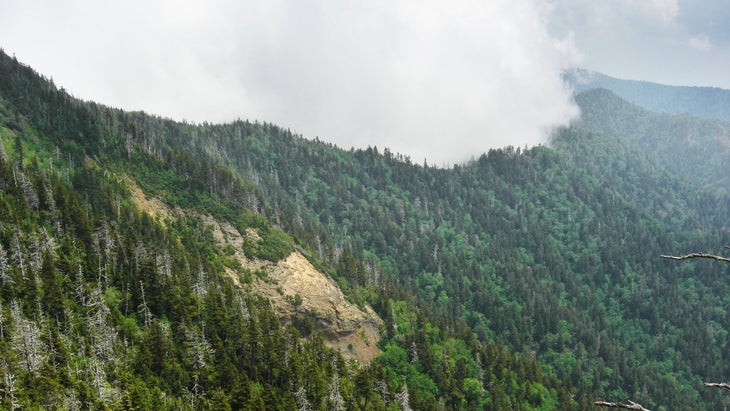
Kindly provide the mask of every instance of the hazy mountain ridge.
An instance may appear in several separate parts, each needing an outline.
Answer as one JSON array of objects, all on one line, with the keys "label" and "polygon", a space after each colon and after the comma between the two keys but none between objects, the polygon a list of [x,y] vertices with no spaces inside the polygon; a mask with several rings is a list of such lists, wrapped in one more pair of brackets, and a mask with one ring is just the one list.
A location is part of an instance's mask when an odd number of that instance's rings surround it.
[{"label": "hazy mountain ridge", "polygon": [[605,88],[631,103],[636,104],[656,113],[687,114],[708,119],[719,119],[730,122],[730,90],[713,87],[672,86],[643,81],[617,79],[600,73],[581,69],[574,69],[564,73],[564,78],[576,92],[580,92],[598,88]]},{"label": "hazy mountain ridge", "polygon": [[[335,393],[361,409],[407,408],[404,397],[417,409],[435,409],[441,404],[452,409],[586,409],[594,398],[633,399],[655,410],[670,404],[681,409],[716,408],[728,405],[728,396],[701,388],[701,380],[719,380],[730,374],[725,347],[728,342],[726,267],[709,264],[672,265],[658,258],[659,253],[715,249],[728,242],[728,232],[715,224],[727,218],[727,197],[714,197],[674,180],[668,187],[654,187],[665,175],[628,147],[600,140],[601,133],[573,128],[564,139],[573,151],[547,148],[492,150],[471,163],[444,169],[419,166],[386,150],[344,150],[319,142],[312,142],[273,125],[238,121],[230,124],[194,126],[76,101],[5,55],[0,62],[0,131],[5,148],[2,247],[14,250],[13,232],[20,232],[20,249],[34,249],[41,228],[56,230],[59,210],[66,215],[52,238],[77,240],[89,258],[60,249],[51,263],[67,274],[66,257],[83,264],[85,289],[101,288],[97,274],[112,273],[106,304],[115,315],[108,324],[125,326],[122,336],[136,342],[132,351],[118,344],[115,349],[132,359],[126,374],[107,368],[96,380],[80,375],[51,374],[52,387],[33,391],[37,376],[26,372],[12,354],[2,372],[24,378],[16,390],[23,404],[38,404],[61,396],[87,404],[187,407],[188,399],[200,407],[301,408],[304,400],[321,410],[338,402]],[[128,204],[125,177],[169,208],[191,209],[227,222],[240,233],[254,228],[263,241],[243,243],[244,254],[279,262],[298,248],[305,250],[315,267],[330,275],[354,302],[370,302],[384,321],[380,356],[371,367],[358,368],[322,346],[320,338],[298,339],[310,329],[305,322],[283,328],[268,302],[235,293],[224,272],[237,269],[235,248],[221,251],[198,218],[175,221],[141,212]],[[38,312],[31,296],[3,284],[3,314],[11,317],[9,297],[26,301],[24,320]],[[74,304],[70,279],[64,279],[64,303],[72,313],[83,311]],[[72,345],[57,343],[71,353],[71,364],[93,361]],[[21,282],[19,262],[30,263],[30,253],[10,263],[12,278]],[[41,284],[41,312],[51,294],[53,276]],[[102,256],[105,244],[125,244],[125,253]],[[15,353],[9,330],[0,349]],[[167,356],[143,350],[151,346],[171,349]],[[623,178],[619,171],[639,169],[636,177]],[[43,206],[29,207],[34,192]],[[42,196],[51,185],[54,201]],[[111,392],[80,389],[99,386]],[[52,330],[37,320],[37,329]]]},{"label": "hazy mountain ridge", "polygon": [[578,94],[575,98],[581,110],[581,119],[576,123],[583,127],[604,132],[618,138],[634,149],[646,156],[652,161],[690,183],[700,187],[727,193],[730,186],[730,123],[717,120],[707,120],[685,115],[656,114],[626,102],[606,89],[595,89]]}]

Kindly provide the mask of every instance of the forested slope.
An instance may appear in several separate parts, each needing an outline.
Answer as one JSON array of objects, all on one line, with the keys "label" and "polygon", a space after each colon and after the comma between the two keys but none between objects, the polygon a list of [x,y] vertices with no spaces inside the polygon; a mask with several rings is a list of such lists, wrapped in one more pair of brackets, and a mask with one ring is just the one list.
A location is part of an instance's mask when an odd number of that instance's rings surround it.
[{"label": "forested slope", "polygon": [[[269,124],[238,121],[223,125],[191,125],[78,101],[4,54],[0,60],[0,131],[4,147],[1,244],[6,256],[1,298],[4,327],[1,337],[3,383],[5,408],[15,401],[27,407],[61,402],[116,408],[261,408],[335,408],[340,399],[352,409],[529,409],[587,409],[592,399],[633,399],[652,409],[716,409],[730,405],[727,394],[702,389],[702,380],[723,380],[730,375],[727,354],[728,268],[701,262],[679,266],[660,259],[658,255],[692,250],[715,251],[728,242],[728,197],[704,193],[654,164],[609,133],[577,128],[562,131],[553,148],[491,150],[473,162],[444,169],[415,164],[385,149],[343,150]],[[305,317],[284,325],[265,299],[237,290],[221,273],[236,266],[187,209],[211,215],[240,229],[255,229],[262,239],[247,250],[252,256],[276,262],[296,248],[336,281],[354,303],[371,305],[384,320],[382,354],[369,366],[353,364],[325,346]],[[182,209],[182,218],[154,219],[129,200],[130,182],[171,209]],[[53,356],[32,356],[33,350],[22,351],[21,328],[38,337],[37,351],[53,352]],[[111,348],[99,352],[97,330],[106,330]],[[256,281],[254,272],[240,278]]]},{"label": "forested slope", "polygon": [[[284,210],[265,191],[283,190],[278,186],[267,187],[257,173],[234,169],[216,139],[236,136],[220,134],[218,128],[177,123],[139,113],[130,113],[76,100],[27,67],[0,53],[0,364],[0,408],[11,409],[364,409],[507,409],[574,409],[588,398],[557,379],[543,375],[535,359],[510,352],[490,339],[479,341],[463,321],[417,307],[416,297],[377,267],[360,261],[361,250],[339,247],[328,238],[325,227],[312,227],[312,219]],[[236,264],[230,250],[219,247],[200,215],[224,221],[240,232],[254,231],[256,240],[242,244],[247,257],[276,262],[298,248],[321,270],[334,277],[354,301],[364,305],[366,298],[387,320],[387,338],[379,343],[385,354],[368,365],[344,360],[342,354],[326,347],[315,323],[298,312],[284,320],[266,299],[245,287],[249,282],[274,280]],[[288,141],[292,135],[270,125],[237,124],[265,139]],[[243,290],[230,279],[229,270],[237,271]],[[276,175],[273,163],[260,173]],[[287,228],[287,234],[270,222]]]},{"label": "forested slope", "polygon": [[[432,305],[449,317],[463,318],[482,339],[493,338],[517,351],[538,357],[545,371],[600,396],[639,398],[647,406],[671,402],[689,410],[716,394],[701,392],[701,379],[727,374],[722,348],[727,325],[723,308],[727,297],[722,267],[700,265],[678,268],[657,257],[668,250],[716,249],[728,239],[722,226],[711,227],[692,215],[696,211],[684,208],[678,222],[666,221],[646,204],[632,200],[618,188],[569,161],[568,157],[543,147],[522,152],[510,149],[492,151],[473,163],[448,170],[421,167],[374,149],[344,153],[290,139],[259,139],[251,134],[226,150],[242,154],[238,162],[243,170],[286,170],[286,174],[257,174],[270,187],[282,186],[284,190],[268,192],[283,209],[291,208],[297,216],[320,222],[338,242],[364,253],[402,286],[419,291],[420,302]],[[718,204],[717,215],[708,221],[727,221],[727,198],[718,199],[689,189],[674,196],[697,196],[697,203]],[[663,188],[645,187],[647,197],[661,199]],[[247,157],[248,147],[265,144],[266,149]]]},{"label": "forested slope", "polygon": [[581,118],[578,125],[615,136],[625,142],[628,146],[649,158],[653,162],[697,186],[727,193],[730,186],[730,123],[717,120],[702,119],[686,115],[674,115],[653,113],[627,102],[606,89],[595,89],[578,94],[575,99],[581,109]]},{"label": "forested slope", "polygon": [[628,201],[648,213],[654,218],[660,219],[672,227],[680,227],[685,231],[698,230],[702,231],[709,227],[721,228],[730,226],[730,211],[728,207],[727,196],[722,190],[707,192],[696,189],[696,184],[647,159],[647,155],[635,150],[626,142],[613,135],[604,132],[578,127],[558,130],[551,141],[551,147],[570,158],[577,166],[604,182]]}]

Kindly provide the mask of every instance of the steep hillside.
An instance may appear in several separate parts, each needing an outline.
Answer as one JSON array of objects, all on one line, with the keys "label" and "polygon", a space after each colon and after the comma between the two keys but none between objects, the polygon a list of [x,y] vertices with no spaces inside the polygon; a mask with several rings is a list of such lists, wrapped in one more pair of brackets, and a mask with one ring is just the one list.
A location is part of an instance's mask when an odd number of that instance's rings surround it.
[{"label": "steep hillside", "polygon": [[653,113],[626,102],[607,90],[599,89],[584,92],[574,97],[581,109],[581,118],[578,124],[583,127],[604,132],[620,139],[633,149],[641,153],[660,166],[676,174],[687,181],[700,187],[720,191],[727,193],[730,186],[730,123],[714,120],[706,120],[686,115],[670,115]]},{"label": "steep hillside", "polygon": [[[199,216],[204,225],[212,230],[213,238],[221,248],[227,250],[231,258],[240,264],[240,269],[225,268],[226,273],[238,288],[255,291],[268,297],[281,317],[287,320],[286,322],[301,321],[297,314],[304,314],[308,320],[313,321],[325,339],[327,345],[340,351],[346,359],[354,359],[363,364],[368,364],[380,351],[375,344],[380,341],[379,328],[383,322],[370,306],[358,307],[349,302],[332,278],[316,269],[298,250],[294,252],[284,259],[275,263],[264,260],[253,260],[246,257],[245,242],[258,242],[262,240],[255,230],[249,228],[244,235],[230,224],[216,220],[210,216]],[[253,279],[244,281],[248,277]]]},{"label": "steep hillside", "polygon": [[[657,258],[667,250],[715,249],[726,242],[727,197],[708,196],[686,184],[664,185],[662,171],[633,153],[622,171],[647,173],[623,180],[610,162],[623,161],[620,155],[599,156],[594,170],[543,147],[527,151],[496,149],[472,164],[445,170],[418,166],[385,150],[381,155],[376,149],[346,152],[318,143],[312,143],[277,128],[241,123],[209,128],[216,151],[227,154],[225,160],[261,186],[268,203],[274,205],[288,231],[301,233],[321,256],[334,255],[338,250],[316,245],[324,238],[332,238],[343,247],[361,251],[366,262],[407,288],[417,290],[422,304],[448,317],[464,319],[482,339],[494,338],[516,350],[535,351],[545,370],[591,392],[644,399],[643,404],[660,404],[656,397],[691,408],[699,396],[712,397],[697,383],[704,377],[727,374],[720,350],[725,341],[708,344],[706,329],[695,319],[712,317],[713,329],[728,329],[724,317],[710,314],[725,301],[721,267],[695,266],[676,268]],[[667,373],[665,358],[667,348],[682,353],[676,382],[668,393],[666,382],[648,376]],[[586,139],[585,154],[604,151],[599,140]],[[703,296],[702,302],[678,294],[681,289]],[[353,282],[369,280],[366,275],[349,278]],[[659,333],[672,336],[657,343]],[[668,213],[679,213],[675,219],[665,218]],[[665,204],[658,201],[671,192]]]},{"label": "steep hillside", "polygon": [[[713,329],[728,329],[724,315],[712,315],[710,307],[722,307],[725,299],[724,267],[699,266],[678,268],[667,264],[657,257],[668,250],[716,249],[727,241],[727,231],[698,223],[701,231],[682,231],[682,226],[664,222],[642,203],[633,202],[616,189],[547,148],[537,148],[524,153],[513,150],[495,150],[472,164],[445,170],[417,167],[388,154],[380,155],[375,149],[328,155],[328,147],[308,147],[293,140],[268,139],[268,156],[245,157],[241,164],[274,163],[274,169],[288,169],[287,177],[277,176],[284,190],[270,192],[284,210],[289,203],[299,216],[314,218],[342,243],[367,250],[366,254],[403,286],[417,290],[420,300],[447,315],[464,319],[483,339],[494,338],[518,351],[534,352],[546,371],[601,396],[631,397],[648,406],[669,402],[689,408],[715,394],[702,392],[701,379],[728,373],[721,350],[725,343],[714,330],[711,339],[702,323],[712,316]],[[667,392],[667,381],[650,376],[667,374],[676,366],[676,381]],[[666,362],[668,348],[680,353],[671,364]],[[242,148],[257,141],[251,136],[239,143]],[[684,291],[697,292],[701,300],[685,297]],[[702,196],[691,190],[674,196]],[[722,202],[718,213],[728,209],[726,197]],[[683,208],[681,213],[690,216],[696,211]],[[296,192],[294,200],[279,194]],[[274,187],[274,180],[267,180],[266,187]],[[649,197],[660,198],[662,189]]]},{"label": "steep hillside", "polygon": [[224,271],[236,287],[247,292],[254,291],[267,297],[282,319],[290,325],[299,312],[312,320],[325,339],[325,344],[340,351],[343,356],[367,364],[380,352],[375,344],[380,341],[379,328],[382,321],[368,304],[360,308],[349,302],[336,283],[327,275],[318,270],[297,250],[278,262],[246,257],[247,252],[250,256],[251,245],[261,244],[262,238],[254,227],[248,227],[243,234],[230,223],[218,220],[209,215],[203,215],[178,208],[173,210],[155,198],[147,198],[137,186],[127,180],[127,184],[132,194],[131,199],[140,209],[159,221],[170,223],[174,220],[191,218],[198,219],[205,229],[210,231],[216,245],[230,260],[229,266],[224,266]]},{"label": "steep hillside", "polygon": [[[591,398],[553,376],[543,374],[535,358],[511,352],[490,338],[478,338],[462,319],[420,303],[412,291],[397,285],[392,271],[362,249],[335,240],[328,227],[311,218],[316,214],[302,201],[307,192],[290,191],[276,181],[295,176],[271,158],[266,142],[316,147],[347,159],[351,154],[303,140],[274,126],[241,122],[226,126],[181,124],[140,113],[128,113],[75,99],[29,68],[0,52],[0,311],[0,408],[126,409],[337,409],[346,406],[363,410],[398,409],[505,409],[510,408],[577,409]],[[269,162],[261,169],[232,162],[243,155]],[[368,358],[382,351],[368,366],[344,359],[353,354]],[[260,139],[251,146],[239,144],[252,133]],[[368,307],[369,302],[383,319],[381,323]],[[345,351],[327,349],[327,341]]]},{"label": "steep hillside", "polygon": [[654,112],[672,114],[689,114],[700,118],[730,121],[730,90],[711,87],[692,87],[663,85],[649,82],[617,79],[597,72],[577,69],[565,73],[564,77],[577,92],[601,88],[609,90],[627,101]]}]

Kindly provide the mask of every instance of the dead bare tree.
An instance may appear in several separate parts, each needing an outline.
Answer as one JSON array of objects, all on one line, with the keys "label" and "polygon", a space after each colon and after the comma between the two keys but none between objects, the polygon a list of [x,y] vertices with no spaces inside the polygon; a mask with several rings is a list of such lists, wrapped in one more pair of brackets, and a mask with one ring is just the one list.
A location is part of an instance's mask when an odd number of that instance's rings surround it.
[{"label": "dead bare tree", "polygon": [[719,261],[726,262],[730,263],[730,258],[720,256],[711,254],[701,253],[693,253],[685,255],[679,256],[663,255],[660,257],[677,260],[682,260],[696,258],[702,258],[713,259]]},{"label": "dead bare tree", "polygon": [[645,411],[650,411],[641,405],[630,400],[627,400],[629,404],[623,403],[618,402],[618,403],[614,402],[598,401],[594,402],[593,406],[599,406],[611,408],[620,408],[632,410]]},{"label": "dead bare tree", "polygon": [[706,387],[710,387],[724,389],[730,391],[730,384],[726,383],[709,383],[705,382],[704,385]]},{"label": "dead bare tree", "polygon": [[[725,257],[717,255],[704,253],[691,253],[684,255],[680,256],[666,255],[661,255],[662,258],[677,260],[681,260],[699,258],[713,259],[718,261],[730,263],[730,258]],[[730,249],[730,246],[724,246],[725,249]]]}]

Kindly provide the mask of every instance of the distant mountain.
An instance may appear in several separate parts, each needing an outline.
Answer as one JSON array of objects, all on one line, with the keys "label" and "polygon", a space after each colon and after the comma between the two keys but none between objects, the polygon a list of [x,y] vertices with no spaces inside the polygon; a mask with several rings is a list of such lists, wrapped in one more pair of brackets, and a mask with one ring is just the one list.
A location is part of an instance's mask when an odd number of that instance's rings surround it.
[{"label": "distant mountain", "polygon": [[617,79],[597,72],[579,69],[565,72],[564,77],[572,86],[576,92],[599,88],[605,88],[626,100],[652,111],[660,113],[681,114],[687,113],[698,117],[720,119],[730,122],[730,90],[711,87],[672,86],[643,81]]},{"label": "distant mountain", "polygon": [[730,123],[712,119],[702,119],[685,114],[681,115],[657,114],[627,102],[606,89],[593,89],[578,94],[574,99],[581,109],[581,117],[577,124],[583,127],[604,132],[620,139],[662,167],[676,174],[687,181],[700,187],[727,193],[730,188]]}]

